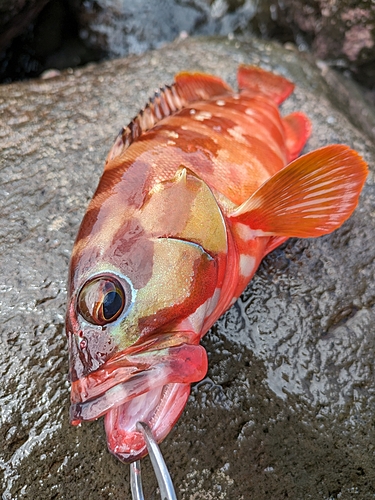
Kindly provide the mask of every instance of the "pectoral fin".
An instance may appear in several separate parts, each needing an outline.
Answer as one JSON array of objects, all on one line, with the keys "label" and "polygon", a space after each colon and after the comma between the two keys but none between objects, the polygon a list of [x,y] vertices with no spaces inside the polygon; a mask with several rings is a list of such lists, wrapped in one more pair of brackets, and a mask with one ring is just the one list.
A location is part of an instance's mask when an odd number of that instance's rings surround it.
[{"label": "pectoral fin", "polygon": [[355,151],[344,145],[331,145],[307,154],[292,162],[265,182],[248,200],[241,205],[230,215],[231,219],[248,225],[254,232],[254,236],[314,237],[329,233],[339,227],[352,213],[357,205],[359,196],[368,172],[366,163]]}]

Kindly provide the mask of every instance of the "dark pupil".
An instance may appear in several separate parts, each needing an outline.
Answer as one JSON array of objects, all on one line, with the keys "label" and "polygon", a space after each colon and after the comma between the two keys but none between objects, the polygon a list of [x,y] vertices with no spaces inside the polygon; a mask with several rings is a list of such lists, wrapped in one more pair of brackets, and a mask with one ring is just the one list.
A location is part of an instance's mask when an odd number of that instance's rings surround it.
[{"label": "dark pupil", "polygon": [[116,315],[123,305],[122,301],[122,297],[120,295],[117,291],[113,291],[106,294],[103,301],[103,315],[106,320],[109,320]]}]

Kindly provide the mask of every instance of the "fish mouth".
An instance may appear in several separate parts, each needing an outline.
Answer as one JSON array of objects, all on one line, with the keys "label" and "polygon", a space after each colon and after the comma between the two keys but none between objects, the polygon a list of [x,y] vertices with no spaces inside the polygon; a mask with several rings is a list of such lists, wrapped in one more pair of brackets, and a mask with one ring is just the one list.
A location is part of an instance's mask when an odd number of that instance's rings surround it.
[{"label": "fish mouth", "polygon": [[144,457],[148,452],[143,435],[136,427],[139,421],[147,423],[150,428],[156,442],[160,443],[168,434],[182,413],[190,393],[190,384],[171,383],[153,389],[142,395],[134,398],[130,401],[106,413],[104,420],[108,447],[110,452],[123,462],[129,463]]},{"label": "fish mouth", "polygon": [[155,440],[159,443],[164,439],[181,415],[190,393],[190,384],[200,380],[205,376],[207,369],[207,353],[201,345],[181,344],[181,345],[127,355],[124,353],[107,362],[98,370],[72,383],[71,396],[70,421],[74,426],[83,421],[94,420],[105,415],[105,427],[109,451],[122,461],[128,463],[143,457],[148,453],[142,433],[136,429],[137,422],[142,421],[149,425]]}]

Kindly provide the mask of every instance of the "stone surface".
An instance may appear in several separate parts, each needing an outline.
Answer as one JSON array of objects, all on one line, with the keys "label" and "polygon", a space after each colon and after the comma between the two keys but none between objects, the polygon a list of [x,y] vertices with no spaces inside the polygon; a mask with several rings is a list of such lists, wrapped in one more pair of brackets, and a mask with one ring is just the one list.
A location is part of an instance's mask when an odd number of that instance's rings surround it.
[{"label": "stone surface", "polygon": [[83,2],[79,0],[70,0],[76,14],[80,27],[80,35],[87,45],[96,50],[104,50],[108,57],[122,57],[132,54],[140,54],[147,50],[158,47],[180,36],[193,35],[225,35],[239,31],[249,33],[252,29],[250,24],[257,16],[259,10],[265,18],[270,16],[268,5],[265,11],[261,9],[257,0],[192,0],[188,1],[170,0],[159,0],[157,8],[147,0],[120,0],[113,2],[106,0],[90,0]]},{"label": "stone surface", "polygon": [[[1,303],[0,469],[3,500],[34,499],[130,499],[128,468],[107,453],[102,421],[87,423],[76,429],[68,424],[69,388],[67,380],[68,360],[64,329],[67,265],[77,228],[101,173],[107,153],[119,128],[131,119],[157,86],[171,81],[174,73],[185,68],[216,73],[233,84],[238,63],[256,63],[290,77],[297,85],[294,95],[283,105],[283,113],[302,109],[313,121],[313,133],[306,150],[341,141],[357,149],[373,168],[375,156],[371,142],[351,122],[350,107],[337,107],[320,69],[297,53],[267,42],[188,39],[137,57],[95,65],[65,73],[54,79],[17,83],[0,87],[1,133],[0,199]],[[374,178],[371,172],[354,216],[332,235],[314,240],[291,240],[267,257],[241,299],[221,318],[203,340],[209,354],[210,366],[206,379],[195,386],[182,418],[161,446],[180,500],[301,498],[306,499],[369,499],[375,496],[375,393],[374,370],[375,273]],[[158,498],[152,467],[146,457],[143,468],[146,498]]]},{"label": "stone surface", "polygon": [[157,4],[146,0],[0,0],[0,82],[6,82],[38,76],[45,70],[79,66],[91,61],[107,58],[123,57],[159,47],[180,36],[213,35],[257,35],[285,42],[294,42],[301,50],[311,50],[318,57],[341,70],[349,70],[360,83],[373,91],[371,97],[375,100],[375,4],[369,0],[354,1],[350,0],[259,0],[158,0]]},{"label": "stone surface", "polygon": [[273,14],[270,19],[265,15],[265,22],[271,24],[271,19],[277,25],[290,32],[293,39],[310,47],[315,56],[327,61],[338,67],[345,67],[351,69],[356,78],[367,86],[374,88],[375,74],[375,3],[367,0],[354,1],[350,0],[282,0],[267,0],[263,3],[263,8],[270,9]]}]

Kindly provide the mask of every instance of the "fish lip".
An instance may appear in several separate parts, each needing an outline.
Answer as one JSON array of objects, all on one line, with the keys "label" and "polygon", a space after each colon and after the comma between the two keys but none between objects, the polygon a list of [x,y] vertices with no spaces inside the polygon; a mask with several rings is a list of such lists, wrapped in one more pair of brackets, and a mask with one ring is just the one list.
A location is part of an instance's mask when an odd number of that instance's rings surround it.
[{"label": "fish lip", "polygon": [[83,421],[95,420],[110,411],[149,391],[155,387],[165,386],[171,383],[189,384],[200,380],[205,376],[207,369],[207,356],[205,350],[201,345],[182,344],[166,348],[116,356],[114,360],[107,362],[99,369],[83,378],[73,382],[71,386],[71,394],[70,421],[74,426]]}]

